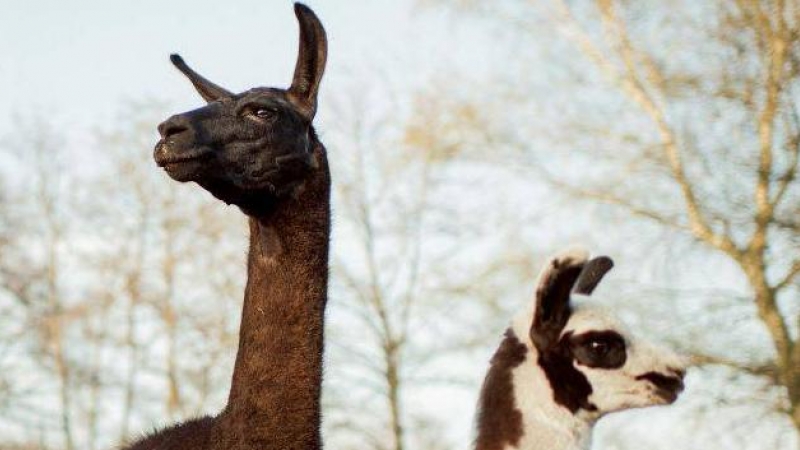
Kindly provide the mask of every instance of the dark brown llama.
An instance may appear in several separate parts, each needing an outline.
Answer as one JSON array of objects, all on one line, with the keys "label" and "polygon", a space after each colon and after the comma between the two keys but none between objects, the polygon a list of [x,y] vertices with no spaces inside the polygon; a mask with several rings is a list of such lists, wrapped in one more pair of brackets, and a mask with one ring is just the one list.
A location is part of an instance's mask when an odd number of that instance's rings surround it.
[{"label": "dark brown llama", "polygon": [[300,49],[291,88],[255,88],[236,95],[214,84],[191,70],[177,54],[170,59],[189,79],[209,105],[170,118],[158,126],[162,138],[155,148],[154,159],[172,178],[180,182],[194,181],[223,202],[236,205],[249,217],[250,237],[247,286],[245,292],[238,350],[227,407],[217,416],[200,418],[167,428],[127,447],[128,450],[291,450],[321,449],[320,421],[323,342],[323,320],[327,294],[329,233],[330,229],[330,179],[325,150],[311,125],[316,111],[318,87],[325,67],[327,48],[325,31],[315,14],[304,5],[295,4],[295,12],[300,25]]}]

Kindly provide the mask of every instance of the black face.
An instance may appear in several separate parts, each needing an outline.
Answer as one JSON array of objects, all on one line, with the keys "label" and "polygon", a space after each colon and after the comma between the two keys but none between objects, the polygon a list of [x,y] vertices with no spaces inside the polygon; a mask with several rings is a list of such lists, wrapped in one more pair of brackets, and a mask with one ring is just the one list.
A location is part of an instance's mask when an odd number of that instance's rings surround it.
[{"label": "black face", "polygon": [[627,359],[626,345],[623,337],[618,333],[614,331],[592,331],[581,334],[565,336],[572,356],[578,363],[592,368],[609,369],[616,369],[622,367],[625,363]]},{"label": "black face", "polygon": [[195,181],[222,201],[240,206],[245,212],[254,214],[269,209],[303,183],[317,169],[316,140],[311,124],[316,111],[316,99],[327,56],[327,42],[324,29],[312,11],[303,5],[295,4],[295,12],[300,24],[300,48],[292,84],[289,89],[255,88],[240,94],[234,94],[218,86],[196,73],[177,54],[171,57],[173,64],[186,75],[203,98],[208,102],[207,106],[171,117],[157,127],[162,138],[155,147],[154,160],[174,179],[181,182]]},{"label": "black face", "polygon": [[253,194],[279,197],[301,183],[314,167],[314,159],[310,145],[310,122],[292,105],[285,92],[276,89],[258,88],[244,93],[215,101],[204,107],[172,117],[157,127],[163,139],[157,144],[154,154],[155,161],[174,179],[181,182],[194,181],[229,203],[239,203],[241,197]]}]

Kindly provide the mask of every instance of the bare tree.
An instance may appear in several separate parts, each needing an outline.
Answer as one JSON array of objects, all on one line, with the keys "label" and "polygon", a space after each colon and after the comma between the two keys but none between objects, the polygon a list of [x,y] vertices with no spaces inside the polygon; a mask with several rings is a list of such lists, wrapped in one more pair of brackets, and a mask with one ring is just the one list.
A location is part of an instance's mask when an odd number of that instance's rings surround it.
[{"label": "bare tree", "polygon": [[[124,125],[98,134],[97,140],[72,147],[49,121],[21,122],[15,138],[4,140],[2,158],[9,160],[10,176],[16,177],[0,219],[0,310],[4,313],[0,333],[0,365],[4,368],[0,384],[0,428],[7,442],[41,442],[42,447],[98,449],[106,447],[168,420],[176,412],[196,413],[217,407],[224,400],[236,342],[236,325],[244,275],[242,271],[244,226],[207,198],[174,187],[151,163],[153,125],[163,114],[158,105],[147,102],[130,106]],[[75,164],[89,154],[95,159],[92,168]]]},{"label": "bare tree", "polygon": [[[65,146],[64,136],[57,133],[51,125],[39,118],[27,123],[20,123],[21,135],[28,137],[7,143],[13,153],[31,169],[27,172],[26,193],[31,199],[23,213],[26,220],[16,225],[24,225],[26,232],[21,242],[33,244],[38,252],[38,257],[32,258],[26,281],[9,289],[28,310],[28,326],[37,333],[37,353],[38,363],[52,374],[57,402],[58,426],[61,431],[63,447],[68,450],[75,449],[75,426],[72,419],[75,409],[74,390],[76,386],[77,368],[66,349],[68,340],[68,328],[81,311],[66,300],[63,276],[65,244],[69,217],[68,213],[70,199],[64,194],[70,181],[65,173],[62,159],[53,155],[59,148]],[[23,230],[18,229],[13,231],[22,234]],[[32,214],[38,220],[30,220]]]},{"label": "bare tree", "polygon": [[[554,0],[545,2],[511,1],[497,7],[470,1],[442,2],[464,11],[477,11],[514,30],[516,41],[532,42],[529,54],[520,57],[533,74],[555,65],[548,75],[504,79],[501,105],[494,105],[495,112],[505,105],[504,118],[520,113],[525,118],[510,126],[532,128],[530,133],[509,130],[496,122],[483,128],[497,147],[511,148],[524,157],[525,167],[570,195],[605,204],[683,236],[737,266],[749,289],[757,318],[767,332],[774,352],[768,359],[727,357],[692,346],[699,363],[720,364],[762,377],[783,390],[783,400],[775,406],[800,431],[800,313],[797,284],[800,277],[797,219],[800,185],[797,180],[800,133],[797,98],[800,57],[800,2],[780,0],[658,3],[603,0],[576,2]],[[510,97],[519,98],[523,93],[533,100],[509,105]],[[481,110],[492,108],[481,98]],[[567,149],[566,156],[552,149]]]},{"label": "bare tree", "polygon": [[[41,385],[42,377],[30,375],[42,369],[24,339],[30,334],[31,312],[38,303],[32,294],[42,273],[29,251],[18,238],[19,231],[25,222],[22,216],[25,212],[16,206],[21,189],[6,180],[13,172],[3,170],[3,193],[0,197],[0,316],[2,321],[0,327],[0,395],[0,418],[5,422],[14,425],[16,429],[38,429],[45,423],[57,423],[57,416],[45,414],[32,398],[43,394],[49,388]],[[0,156],[4,161],[4,169],[13,168],[16,155],[14,151],[17,140],[5,140],[0,143]],[[25,441],[18,436],[15,441]]]},{"label": "bare tree", "polygon": [[[338,178],[337,189],[344,232],[353,249],[336,256],[333,268],[337,297],[344,299],[352,320],[359,324],[359,335],[369,334],[368,345],[353,346],[354,339],[336,339],[337,347],[346,346],[348,354],[359,360],[358,367],[366,372],[364,381],[373,387],[368,392],[382,399],[387,416],[388,440],[385,434],[351,418],[350,427],[359,429],[371,448],[401,450],[406,447],[409,431],[408,412],[404,410],[403,391],[407,381],[407,360],[409,356],[409,332],[421,292],[422,250],[421,233],[429,195],[430,161],[402,161],[403,156],[392,150],[392,145],[399,145],[398,138],[385,116],[377,117],[370,112],[367,95],[362,93],[337,104],[337,117],[352,117],[352,121],[338,130],[341,139],[336,148],[350,148],[352,152],[346,155],[337,155],[338,167],[348,167],[346,173]],[[386,252],[387,245],[394,249],[392,256]],[[336,335],[344,337],[344,331],[340,329]],[[397,195],[402,189],[405,195]]]},{"label": "bare tree", "polygon": [[[236,321],[244,277],[241,271],[243,257],[236,245],[243,246],[243,224],[207,198],[172,184],[151,162],[152,124],[163,115],[164,105],[152,102],[130,104],[125,115],[129,125],[101,134],[97,142],[110,156],[111,172],[95,182],[104,186],[127,186],[118,195],[118,201],[111,203],[103,215],[103,221],[117,223],[108,232],[121,244],[98,256],[96,271],[106,269],[119,288],[115,293],[121,308],[119,312],[124,325],[114,340],[126,350],[128,359],[118,381],[123,380],[124,398],[119,436],[131,437],[133,418],[153,420],[150,413],[142,417],[142,412],[160,403],[165,418],[211,409],[224,399],[226,382],[236,342]],[[148,378],[154,375],[163,381],[162,394],[150,399],[142,395]]]},{"label": "bare tree", "polygon": [[[478,317],[487,320],[486,301],[473,301],[482,294],[495,298],[499,292],[481,292],[480,278],[488,279],[500,272],[500,265],[488,271],[484,264],[472,264],[464,240],[475,241],[476,228],[449,198],[446,188],[456,185],[446,168],[446,148],[423,147],[408,137],[403,125],[408,110],[404,101],[391,101],[394,91],[388,80],[337,98],[332,114],[339,119],[336,127],[325,136],[332,144],[336,190],[336,249],[332,271],[334,281],[331,301],[336,305],[329,318],[331,361],[326,395],[332,407],[328,416],[329,428],[337,431],[336,440],[354,434],[357,447],[398,450],[407,448],[452,449],[431,409],[412,399],[428,386],[440,389],[474,389],[472,375],[459,367],[448,369],[443,360],[452,360],[490,341],[485,328],[474,324]],[[471,411],[463,414],[468,424]],[[346,398],[335,393],[347,392]]]}]

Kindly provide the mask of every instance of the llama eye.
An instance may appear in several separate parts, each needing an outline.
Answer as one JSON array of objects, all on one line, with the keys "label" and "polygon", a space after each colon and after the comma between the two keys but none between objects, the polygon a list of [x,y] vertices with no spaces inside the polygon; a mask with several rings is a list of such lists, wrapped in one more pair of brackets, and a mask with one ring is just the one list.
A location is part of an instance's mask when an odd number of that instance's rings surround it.
[{"label": "llama eye", "polygon": [[627,359],[625,347],[625,341],[623,337],[614,331],[591,331],[584,334],[573,337],[572,345],[573,355],[578,362],[584,365],[595,368],[613,369],[622,367]]},{"label": "llama eye", "polygon": [[269,119],[275,116],[276,111],[272,108],[262,107],[255,107],[251,109],[245,114],[252,117],[256,117],[260,119]]},{"label": "llama eye", "polygon": [[602,355],[606,354],[609,350],[609,346],[606,342],[598,341],[592,341],[589,343],[589,347],[594,353]]},{"label": "llama eye", "polygon": [[263,118],[267,118],[272,116],[273,115],[273,111],[269,109],[263,108],[259,108],[255,110],[254,114],[258,117]]}]

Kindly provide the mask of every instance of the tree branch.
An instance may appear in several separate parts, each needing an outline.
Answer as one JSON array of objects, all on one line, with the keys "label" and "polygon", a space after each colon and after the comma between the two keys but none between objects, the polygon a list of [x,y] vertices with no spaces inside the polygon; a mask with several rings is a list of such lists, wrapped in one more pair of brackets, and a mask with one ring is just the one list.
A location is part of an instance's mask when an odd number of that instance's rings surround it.
[{"label": "tree branch", "polygon": [[797,276],[800,275],[800,260],[795,260],[793,264],[785,276],[780,279],[780,280],[773,288],[777,293],[792,283]]},{"label": "tree branch", "polygon": [[[616,14],[612,0],[598,0],[598,6],[601,12],[602,19],[608,29],[616,35],[615,46],[625,67],[623,74],[616,70],[613,65],[591,41],[585,31],[580,26],[565,1],[560,0],[562,15],[569,21],[576,32],[573,37],[585,54],[649,116],[655,125],[662,144],[672,178],[677,183],[686,206],[689,223],[688,231],[701,241],[705,242],[735,258],[740,258],[740,251],[728,233],[715,232],[708,223],[704,215],[702,206],[695,192],[695,188],[686,174],[675,133],[669,125],[664,112],[648,92],[637,71],[636,65],[641,58],[637,58],[636,52],[622,23]],[[664,79],[653,63],[645,63],[651,79],[657,82]]]},{"label": "tree branch", "polygon": [[757,365],[746,364],[735,360],[723,357],[701,353],[690,352],[688,356],[692,365],[699,366],[708,366],[713,365],[726,367],[752,375],[767,378],[774,384],[779,384],[779,369],[774,363],[770,362]]}]

